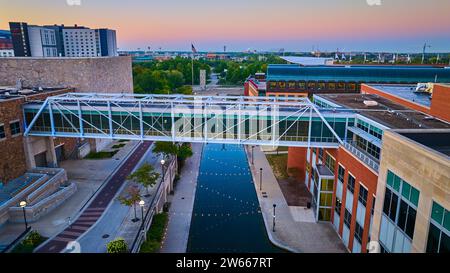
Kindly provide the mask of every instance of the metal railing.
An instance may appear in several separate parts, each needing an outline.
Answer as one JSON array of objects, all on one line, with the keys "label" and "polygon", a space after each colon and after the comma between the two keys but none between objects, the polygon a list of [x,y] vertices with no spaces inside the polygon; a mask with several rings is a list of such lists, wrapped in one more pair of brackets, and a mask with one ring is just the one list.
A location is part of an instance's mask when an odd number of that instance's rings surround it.
[{"label": "metal railing", "polygon": [[374,170],[378,172],[379,168],[379,162],[365,152],[355,146],[353,141],[344,141],[344,147],[357,157],[367,165]]},{"label": "metal railing", "polygon": [[150,203],[146,213],[135,238],[130,249],[130,253],[138,253],[142,245],[146,240],[146,234],[150,227],[153,219],[158,210],[158,206],[161,198],[166,187],[167,183],[171,183],[171,180],[175,178],[175,171],[176,167],[175,165],[177,160],[176,157],[173,157],[170,164],[167,168],[164,180],[159,183],[156,193],[153,197],[152,201]]}]

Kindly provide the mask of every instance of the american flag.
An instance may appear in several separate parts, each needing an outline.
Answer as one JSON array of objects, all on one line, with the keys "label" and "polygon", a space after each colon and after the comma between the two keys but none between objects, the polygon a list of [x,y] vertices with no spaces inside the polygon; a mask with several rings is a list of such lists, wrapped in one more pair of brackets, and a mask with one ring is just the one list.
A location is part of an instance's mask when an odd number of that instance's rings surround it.
[{"label": "american flag", "polygon": [[193,44],[191,44],[191,49],[193,53],[197,53],[197,51]]}]

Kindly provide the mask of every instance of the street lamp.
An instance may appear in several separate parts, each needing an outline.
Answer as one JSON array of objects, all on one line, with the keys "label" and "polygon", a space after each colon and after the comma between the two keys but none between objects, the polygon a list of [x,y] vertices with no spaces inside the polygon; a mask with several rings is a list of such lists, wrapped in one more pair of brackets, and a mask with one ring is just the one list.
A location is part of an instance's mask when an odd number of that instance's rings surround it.
[{"label": "street lamp", "polygon": [[276,204],[273,204],[273,232],[275,232],[275,227],[276,213],[275,215]]},{"label": "street lamp", "polygon": [[159,162],[161,163],[162,173],[162,181],[164,181],[165,174],[164,163],[165,165],[165,160],[163,159]]},{"label": "street lamp", "polygon": [[141,208],[141,212],[142,226],[143,231],[144,229],[144,208],[145,202],[144,200],[140,200],[139,205]]},{"label": "street lamp", "polygon": [[27,202],[25,201],[21,201],[19,204],[19,205],[22,209],[23,211],[23,215],[25,224],[25,228],[26,230],[28,229],[28,225],[26,217],[25,206],[26,208]]},{"label": "street lamp", "polygon": [[252,147],[252,153],[251,158],[252,156],[252,162],[251,162],[253,166],[254,164],[254,147],[256,146],[252,145],[251,149]]},{"label": "street lamp", "polygon": [[260,191],[262,191],[262,170],[264,169],[260,168]]}]

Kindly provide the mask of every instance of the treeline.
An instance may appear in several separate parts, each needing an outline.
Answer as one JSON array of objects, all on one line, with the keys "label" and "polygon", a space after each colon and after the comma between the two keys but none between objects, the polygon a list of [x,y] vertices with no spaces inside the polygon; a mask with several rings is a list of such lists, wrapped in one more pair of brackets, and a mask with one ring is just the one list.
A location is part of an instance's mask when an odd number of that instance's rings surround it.
[{"label": "treeline", "polygon": [[[174,93],[187,94],[192,94],[192,89],[190,85],[192,84],[192,65],[191,60],[178,57],[174,59],[163,61],[157,61],[138,63],[133,63],[133,71],[134,93],[170,94]],[[199,84],[200,70],[206,70],[206,75],[208,80],[211,71],[210,66],[205,62],[197,60],[194,60],[194,84]]]},{"label": "treeline", "polygon": [[258,56],[251,56],[246,60],[242,62],[237,62],[229,60],[227,61],[217,61],[211,64],[214,66],[214,72],[219,74],[220,76],[219,84],[228,85],[239,85],[243,84],[245,80],[249,75],[253,75],[258,72],[262,72],[266,73],[268,64],[284,64],[287,62],[277,56],[273,55],[263,56],[261,58]]}]

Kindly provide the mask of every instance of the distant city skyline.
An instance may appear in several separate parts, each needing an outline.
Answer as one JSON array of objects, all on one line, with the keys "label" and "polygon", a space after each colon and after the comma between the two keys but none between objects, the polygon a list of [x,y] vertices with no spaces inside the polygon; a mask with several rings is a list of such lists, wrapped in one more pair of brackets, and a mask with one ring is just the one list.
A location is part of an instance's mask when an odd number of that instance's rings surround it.
[{"label": "distant city skyline", "polygon": [[8,21],[21,21],[39,25],[48,24],[83,25],[93,28],[109,28],[117,30],[118,44],[119,50],[130,50],[143,49],[188,51],[192,42],[199,51],[222,51],[225,44],[228,51],[242,51],[250,49],[260,51],[276,51],[283,47],[287,51],[310,51],[314,49],[322,51],[374,51],[420,53],[425,42],[431,45],[426,52],[450,52],[450,19],[448,15],[450,8],[450,2],[439,0],[422,1],[418,0],[383,0],[380,5],[369,6],[366,0],[344,0],[340,1],[320,0],[280,0],[276,1],[252,0],[241,1],[231,0],[224,2],[201,0],[184,1],[180,0],[167,0],[163,2],[156,2],[141,0],[116,1],[100,0],[80,0],[81,5],[67,5],[78,1],[60,0],[56,1],[46,0],[35,1],[17,0],[3,3],[0,12],[0,29],[9,29]]}]

